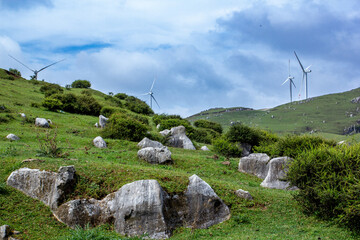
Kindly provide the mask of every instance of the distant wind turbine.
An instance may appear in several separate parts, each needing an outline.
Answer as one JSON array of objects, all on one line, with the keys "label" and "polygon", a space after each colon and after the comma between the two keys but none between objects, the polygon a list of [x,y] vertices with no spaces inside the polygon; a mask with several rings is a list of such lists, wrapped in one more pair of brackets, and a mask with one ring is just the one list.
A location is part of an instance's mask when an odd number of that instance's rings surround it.
[{"label": "distant wind turbine", "polygon": [[44,67],[39,70],[34,70],[30,68],[18,60],[14,57],[10,55],[8,55],[16,61],[18,62],[27,68],[34,73],[33,79],[34,78],[36,80],[37,80],[37,76],[39,72],[47,68],[60,62],[66,60],[64,59],[63,59],[59,61],[55,62]]},{"label": "distant wind turbine", "polygon": [[155,82],[156,78],[154,78],[154,80],[150,89],[148,93],[142,94],[145,95],[149,95],[150,99],[150,106],[152,110],[152,101],[153,99],[159,108],[160,108],[159,104],[158,103],[153,95],[154,94],[153,91],[152,92]]},{"label": "distant wind turbine", "polygon": [[290,102],[292,102],[292,86],[293,84],[296,89],[296,87],[293,81],[294,77],[291,76],[290,71],[290,58],[289,60],[289,74],[287,78],[283,83],[282,85],[283,85],[288,81],[289,81],[290,89]]},{"label": "distant wind turbine", "polygon": [[303,84],[305,78],[305,85],[306,99],[308,99],[308,83],[307,74],[311,72],[310,68],[311,66],[311,65],[304,69],[304,68],[297,55],[295,51],[294,52],[294,53],[298,61],[303,72],[303,76],[302,82]]}]

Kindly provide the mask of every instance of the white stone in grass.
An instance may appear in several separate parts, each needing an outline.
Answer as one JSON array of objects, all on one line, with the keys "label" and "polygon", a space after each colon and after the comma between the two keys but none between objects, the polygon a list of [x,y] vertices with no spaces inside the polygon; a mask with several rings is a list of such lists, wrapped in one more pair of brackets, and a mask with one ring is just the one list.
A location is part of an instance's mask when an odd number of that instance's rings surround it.
[{"label": "white stone in grass", "polygon": [[49,128],[50,126],[48,121],[44,118],[36,118],[35,121],[35,125],[40,127]]},{"label": "white stone in grass", "polygon": [[206,146],[202,146],[201,149],[203,151],[210,151],[210,149]]},{"label": "white stone in grass", "polygon": [[101,136],[97,136],[97,137],[93,139],[93,142],[94,146],[98,147],[99,148],[107,148],[106,142],[104,140]]},{"label": "white stone in grass", "polygon": [[14,134],[9,134],[5,137],[8,139],[12,141],[16,141],[21,139],[20,138]]}]

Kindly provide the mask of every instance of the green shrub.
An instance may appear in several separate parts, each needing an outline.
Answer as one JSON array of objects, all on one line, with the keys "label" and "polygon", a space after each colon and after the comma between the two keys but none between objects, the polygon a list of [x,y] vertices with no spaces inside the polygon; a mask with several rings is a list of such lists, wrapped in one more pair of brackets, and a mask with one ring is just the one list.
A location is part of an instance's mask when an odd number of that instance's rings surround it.
[{"label": "green shrub", "polygon": [[67,93],[63,94],[55,94],[50,97],[57,99],[62,102],[62,106],[60,109],[67,112],[76,113],[76,111],[78,103],[78,97],[75,95],[71,93]]},{"label": "green shrub", "polygon": [[131,111],[132,111],[136,113],[147,115],[153,114],[154,113],[152,109],[143,101],[135,97],[131,96],[130,96],[125,99],[125,107]]},{"label": "green shrub", "polygon": [[85,89],[81,91],[81,95],[82,94],[89,96],[92,96],[92,92],[88,89]]},{"label": "green shrub", "polygon": [[74,80],[76,81],[72,82],[71,87],[74,88],[89,88],[91,87],[91,83],[87,80]]},{"label": "green shrub", "polygon": [[222,137],[213,141],[213,150],[219,154],[223,155],[227,157],[241,157],[242,151],[237,144],[229,141],[226,138]]},{"label": "green shrub", "polygon": [[11,68],[9,68],[9,72],[13,74],[18,77],[21,77],[21,72],[19,70]]},{"label": "green shrub", "polygon": [[43,84],[40,88],[40,92],[44,93],[45,95],[45,97],[47,97],[57,93],[62,93],[63,91],[63,90],[60,85],[56,84],[48,83]]},{"label": "green shrub", "polygon": [[161,123],[161,121],[165,120],[174,119],[182,120],[183,119],[179,116],[181,115],[168,115],[164,114],[158,115],[157,114],[153,116],[153,122],[157,125]]},{"label": "green shrub", "polygon": [[221,125],[218,123],[202,119],[198,120],[197,119],[194,123],[194,126],[200,128],[204,128],[211,129],[221,134],[223,130]]},{"label": "green shrub", "polygon": [[245,125],[238,123],[240,124],[235,124],[231,126],[227,133],[225,135],[228,141],[235,143],[235,142],[240,143],[247,143],[251,145],[252,146],[258,145],[261,139],[261,137],[259,131]]},{"label": "green shrub", "polygon": [[96,99],[91,96],[83,95],[77,97],[77,104],[76,113],[89,115],[98,116],[102,107],[96,100]]},{"label": "green shrub", "polygon": [[107,138],[122,139],[133,141],[139,141],[144,137],[145,137],[147,133],[147,126],[127,114],[121,113],[115,113],[111,115],[109,119],[106,127],[103,131],[103,136]]},{"label": "green shrub", "polygon": [[105,95],[104,98],[105,100],[110,101],[113,103],[115,103],[117,107],[122,107],[123,105],[120,99],[112,96],[113,95]]},{"label": "green shrub", "polygon": [[126,113],[126,110],[118,107],[105,106],[101,108],[100,114],[106,117],[111,117],[109,116],[116,112],[122,113]]},{"label": "green shrub", "polygon": [[57,99],[50,96],[51,97],[47,97],[43,100],[42,105],[44,107],[51,111],[56,111],[62,109],[62,105],[63,105],[61,101]]},{"label": "green shrub", "polygon": [[296,186],[300,189],[297,195],[295,193],[295,198],[306,213],[313,214],[325,219],[334,219],[338,222],[347,226],[357,231],[360,231],[360,171],[360,144],[352,146],[343,146],[330,147],[324,144],[321,146],[302,153],[290,164],[287,178],[292,185]]},{"label": "green shrub", "polygon": [[171,129],[172,127],[176,127],[181,125],[185,127],[186,128],[186,132],[188,133],[192,132],[194,128],[191,126],[190,122],[184,119],[165,119],[160,122],[160,126],[159,130]]},{"label": "green shrub", "polygon": [[30,105],[31,107],[38,108],[40,107],[40,104],[35,102],[32,102]]},{"label": "green shrub", "polygon": [[123,93],[118,93],[114,95],[114,97],[120,99],[120,100],[124,100],[129,96],[127,94]]}]

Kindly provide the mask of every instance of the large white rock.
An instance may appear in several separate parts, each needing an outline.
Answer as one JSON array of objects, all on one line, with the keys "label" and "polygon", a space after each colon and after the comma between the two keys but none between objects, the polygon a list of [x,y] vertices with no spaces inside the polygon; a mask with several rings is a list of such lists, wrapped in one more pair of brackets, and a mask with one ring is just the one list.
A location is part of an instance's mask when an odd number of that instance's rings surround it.
[{"label": "large white rock", "polygon": [[238,171],[239,170],[241,172],[248,173],[256,176],[262,179],[265,179],[268,173],[269,166],[268,165],[269,160],[270,162],[270,158],[267,154],[261,153],[253,153],[248,156],[240,158]]},{"label": "large white rock", "polygon": [[159,133],[165,136],[169,134],[170,134],[170,137],[168,143],[170,146],[174,147],[187,149],[194,150],[196,149],[191,141],[186,135],[186,130],[184,126],[177,126],[179,127],[175,127],[171,128],[170,133],[169,130],[165,130]]},{"label": "large white rock", "polygon": [[16,141],[21,139],[20,138],[14,134],[9,134],[5,137],[8,139],[12,141]]},{"label": "large white rock", "polygon": [[98,147],[99,148],[107,148],[107,145],[103,138],[101,136],[97,136],[97,137],[93,139],[93,142],[94,146]]},{"label": "large white rock", "polygon": [[289,182],[284,181],[283,179],[285,178],[287,170],[288,170],[287,164],[291,159],[292,158],[284,157],[280,157],[272,159],[269,163],[269,168],[268,173],[266,177],[262,183],[260,185],[263,187],[277,189],[287,189],[289,186]]},{"label": "large white rock", "polygon": [[167,147],[157,148],[151,147],[147,147],[139,150],[137,154],[139,158],[144,160],[150,163],[155,164],[171,163],[172,161],[171,157],[171,153],[168,149]]},{"label": "large white rock", "polygon": [[41,201],[52,209],[56,209],[59,205],[65,198],[66,194],[67,194],[73,190],[75,179],[75,170],[74,166],[66,166],[64,167],[60,167],[58,173],[51,172],[47,171],[41,171],[38,169],[21,168],[11,173],[7,180],[7,185],[11,186],[21,191],[27,195],[33,198],[37,199]]},{"label": "large white rock", "polygon": [[164,147],[163,144],[162,144],[159,142],[151,140],[148,138],[146,137],[142,139],[137,145],[138,147],[143,148],[149,147],[160,148]]},{"label": "large white rock", "polygon": [[35,126],[43,127],[45,128],[49,128],[50,126],[48,121],[44,118],[36,118],[35,121]]},{"label": "large white rock", "polygon": [[186,219],[186,223],[187,227],[198,228],[207,228],[213,225],[224,221],[230,219],[230,210],[216,194],[209,184],[208,184],[196,175],[192,175],[189,179],[189,184],[187,189],[185,193],[187,199],[188,207],[187,205],[188,210]]},{"label": "large white rock", "polygon": [[100,115],[99,118],[99,124],[101,128],[104,128],[105,127],[107,122],[109,119],[109,118],[104,117],[106,116]]}]

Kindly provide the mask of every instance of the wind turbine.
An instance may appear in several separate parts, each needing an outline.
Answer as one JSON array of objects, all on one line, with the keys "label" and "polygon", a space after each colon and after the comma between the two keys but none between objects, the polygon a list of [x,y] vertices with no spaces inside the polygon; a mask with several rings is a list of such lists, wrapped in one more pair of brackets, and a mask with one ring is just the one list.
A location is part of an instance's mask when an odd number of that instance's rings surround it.
[{"label": "wind turbine", "polygon": [[283,85],[288,81],[289,81],[290,89],[290,102],[292,102],[292,86],[293,84],[296,89],[296,87],[293,81],[294,77],[293,78],[290,74],[290,58],[289,60],[289,74],[287,78],[283,83],[282,85]]},{"label": "wind turbine", "polygon": [[18,60],[14,57],[10,55],[8,55],[12,58],[27,68],[34,73],[33,79],[34,78],[36,80],[37,80],[37,76],[39,72],[47,68],[60,62],[66,60],[64,59],[63,59],[59,61],[55,62],[44,67],[39,70],[34,70],[30,68]]},{"label": "wind turbine", "polygon": [[306,95],[306,99],[308,99],[308,87],[307,74],[311,72],[310,68],[311,66],[311,65],[304,69],[304,68],[299,59],[295,51],[294,52],[294,53],[300,65],[303,72],[303,76],[302,82],[303,84],[305,78],[305,87]]},{"label": "wind turbine", "polygon": [[154,78],[154,80],[150,89],[148,93],[142,94],[145,95],[149,95],[150,99],[150,106],[152,110],[152,101],[153,99],[158,106],[160,108],[159,104],[158,103],[153,95],[154,94],[152,90],[153,90],[154,85],[156,78]]}]

